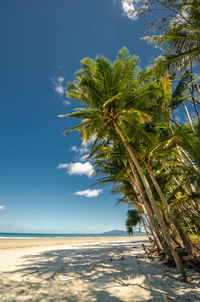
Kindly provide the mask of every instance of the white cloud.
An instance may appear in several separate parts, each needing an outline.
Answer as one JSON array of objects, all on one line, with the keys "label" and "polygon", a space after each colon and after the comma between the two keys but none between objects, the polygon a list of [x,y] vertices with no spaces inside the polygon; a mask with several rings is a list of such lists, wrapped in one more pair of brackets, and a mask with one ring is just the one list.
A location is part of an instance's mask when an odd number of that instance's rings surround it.
[{"label": "white cloud", "polygon": [[146,10],[148,7],[148,3],[147,1],[139,0],[120,0],[122,9],[125,15],[129,18],[133,20],[137,20],[138,18],[138,11],[139,13],[142,9],[143,11]]},{"label": "white cloud", "polygon": [[88,177],[92,177],[94,170],[92,164],[90,162],[80,163],[82,162],[78,162],[74,163],[63,163],[59,164],[57,168],[60,169],[66,169],[66,172],[70,175],[87,175]]},{"label": "white cloud", "polygon": [[186,23],[186,20],[184,20],[188,18],[188,13],[185,11],[181,11],[181,15],[179,14],[178,14],[174,17],[172,18],[171,23],[176,22],[180,24],[182,24]]},{"label": "white cloud", "polygon": [[63,100],[62,103],[63,105],[68,106],[71,104],[69,100]]},{"label": "white cloud", "polygon": [[133,0],[121,0],[121,3],[123,11],[126,16],[131,19],[136,20],[138,16],[138,12],[137,12],[136,8],[133,3],[136,1]]},{"label": "white cloud", "polygon": [[86,140],[88,141],[83,140],[82,145],[87,146],[95,142],[95,141],[97,137],[96,135],[93,135],[89,138],[91,139]]},{"label": "white cloud", "polygon": [[64,81],[64,77],[59,76],[58,78],[57,76],[57,81],[61,83],[65,82]]},{"label": "white cloud", "polygon": [[62,96],[63,94],[64,96],[64,85],[63,87],[64,78],[60,76],[59,77],[53,78],[51,79],[54,85],[54,89],[58,94]]},{"label": "white cloud", "polygon": [[83,191],[78,191],[73,194],[75,195],[89,197],[89,198],[92,197],[96,197],[101,193],[102,193],[103,190],[99,189],[97,190],[95,189],[91,190],[88,189]]},{"label": "white cloud", "polygon": [[84,161],[89,159],[88,158],[89,154],[87,154],[83,156],[80,158],[80,161]]},{"label": "white cloud", "polygon": [[0,205],[0,211],[5,209],[5,206],[4,205]]},{"label": "white cloud", "polygon": [[60,85],[61,86],[57,86],[56,85],[55,90],[58,94],[63,95],[64,93],[64,87]]},{"label": "white cloud", "polygon": [[73,151],[77,153],[82,153],[80,154],[87,153],[89,151],[88,148],[84,147],[77,148],[76,146],[72,146],[71,149]]},{"label": "white cloud", "polygon": [[66,168],[67,169],[69,165],[70,164],[66,164],[60,163],[57,168],[58,169],[65,169]]}]

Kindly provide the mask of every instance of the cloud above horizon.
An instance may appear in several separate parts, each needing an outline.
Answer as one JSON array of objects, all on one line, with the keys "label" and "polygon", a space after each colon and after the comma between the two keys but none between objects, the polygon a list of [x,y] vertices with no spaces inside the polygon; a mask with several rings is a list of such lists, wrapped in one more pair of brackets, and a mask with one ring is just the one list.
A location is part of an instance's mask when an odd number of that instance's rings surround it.
[{"label": "cloud above horizon", "polygon": [[88,158],[89,154],[85,154],[87,155],[83,155],[82,158],[81,156],[79,160],[82,161],[88,160]]},{"label": "cloud above horizon", "polygon": [[61,96],[65,95],[64,94],[64,88],[63,84],[64,80],[64,77],[59,76],[57,77],[51,78],[52,81],[54,85],[54,91],[55,91]]},{"label": "cloud above horizon", "polygon": [[71,104],[69,100],[63,100],[62,103],[64,106],[69,106]]},{"label": "cloud above horizon", "polygon": [[83,154],[84,153],[88,153],[89,152],[88,148],[84,147],[81,147],[79,148],[75,146],[72,146],[70,150],[75,152],[78,153]]},{"label": "cloud above horizon", "polygon": [[113,0],[113,3],[117,6],[120,1],[120,5],[123,12],[123,15],[127,16],[130,19],[134,20],[134,21],[138,19],[139,15],[138,13],[142,10],[143,11],[147,9],[148,7],[148,1],[136,0]]},{"label": "cloud above horizon", "polygon": [[75,192],[74,195],[83,196],[90,198],[92,197],[96,197],[101,193],[102,193],[103,190],[101,189],[92,189],[94,190],[86,189],[88,190],[79,191]]},{"label": "cloud above horizon", "polygon": [[4,205],[0,205],[0,211],[4,210],[5,208],[5,206]]},{"label": "cloud above horizon", "polygon": [[95,172],[93,167],[91,163],[87,161],[88,162],[83,163],[79,162],[73,163],[60,163],[57,168],[58,169],[66,169],[66,173],[70,175],[87,175],[88,177],[92,177],[93,173]]},{"label": "cloud above horizon", "polygon": [[129,18],[135,20],[138,18],[138,13],[134,4],[135,2],[139,2],[138,1],[130,0],[121,0],[122,9],[125,15]]}]

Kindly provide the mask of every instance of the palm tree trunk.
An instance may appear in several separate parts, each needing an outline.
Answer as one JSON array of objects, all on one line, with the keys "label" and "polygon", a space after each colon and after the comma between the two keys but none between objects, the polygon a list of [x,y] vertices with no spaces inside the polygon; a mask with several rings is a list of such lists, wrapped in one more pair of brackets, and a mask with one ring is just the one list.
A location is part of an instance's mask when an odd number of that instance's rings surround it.
[{"label": "palm tree trunk", "polygon": [[[140,213],[142,220],[143,225],[146,233],[149,239],[150,239],[150,237],[149,230],[147,230],[151,227],[147,226],[146,220],[145,222],[144,214],[142,213]],[[151,229],[150,231],[152,232]]]},{"label": "palm tree trunk", "polygon": [[160,187],[151,170],[147,167],[148,172],[153,183],[155,187],[164,206],[168,216],[169,222],[169,223],[173,223],[177,230],[183,243],[183,244],[187,251],[189,255],[196,257],[196,253],[194,247],[193,247],[189,238],[178,221],[174,216],[173,212],[171,210],[170,206],[169,206],[165,197]]},{"label": "palm tree trunk", "polygon": [[131,170],[132,174],[130,174],[130,182],[135,192],[139,195],[139,200],[141,197],[141,203],[146,213],[153,231],[153,235],[158,248],[160,251],[164,251],[168,259],[171,259],[172,256],[170,251],[166,243],[164,242],[163,241],[160,235],[160,229],[158,224],[154,217],[154,215],[150,206],[147,201],[143,191],[142,186],[139,179],[131,160],[129,160],[129,163],[131,167]]},{"label": "palm tree trunk", "polygon": [[114,124],[116,131],[121,139],[124,145],[124,146],[128,153],[135,166],[137,171],[140,176],[148,197],[153,210],[155,214],[156,215],[163,234],[171,252],[173,256],[175,262],[183,278],[184,282],[189,282],[189,279],[185,271],[181,260],[175,249],[175,246],[173,242],[172,238],[160,212],[155,201],[149,184],[147,179],[142,170],[134,153],[132,148],[127,141],[125,136],[118,124],[115,121]]},{"label": "palm tree trunk", "polygon": [[195,132],[194,128],[192,122],[192,121],[189,114],[187,107],[185,104],[186,103],[183,104],[185,109],[188,120],[191,128],[193,132],[194,134]]}]

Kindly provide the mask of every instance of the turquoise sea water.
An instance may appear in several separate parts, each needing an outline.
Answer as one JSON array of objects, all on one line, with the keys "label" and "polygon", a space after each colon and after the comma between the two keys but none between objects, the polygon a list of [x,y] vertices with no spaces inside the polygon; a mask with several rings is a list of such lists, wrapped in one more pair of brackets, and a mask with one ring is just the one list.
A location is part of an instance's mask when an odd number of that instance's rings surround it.
[{"label": "turquoise sea water", "polygon": [[78,237],[101,237],[106,235],[94,234],[55,234],[37,233],[1,233],[0,231],[0,239],[31,239],[44,238],[48,239],[55,238],[64,238],[73,237],[77,238]]},{"label": "turquoise sea water", "polygon": [[[127,233],[123,232],[125,233],[115,231],[114,233],[112,232],[108,233],[96,234],[57,234],[37,233],[10,233],[0,232],[0,240],[3,239],[37,239],[42,238],[46,239],[61,238],[70,238],[91,237],[115,237],[126,237],[127,235]],[[140,233],[134,233],[134,236],[141,236],[146,235],[146,234],[142,232]]]}]

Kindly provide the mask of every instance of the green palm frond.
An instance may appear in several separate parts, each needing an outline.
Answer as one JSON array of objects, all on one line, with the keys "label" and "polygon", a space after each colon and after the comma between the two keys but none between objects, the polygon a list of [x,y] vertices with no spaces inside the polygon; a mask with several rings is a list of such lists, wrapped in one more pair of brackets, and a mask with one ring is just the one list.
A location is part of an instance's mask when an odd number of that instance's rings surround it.
[{"label": "green palm frond", "polygon": [[187,133],[182,127],[181,129],[177,129],[175,135],[177,135],[177,139],[179,143],[188,154],[194,162],[196,166],[198,166],[200,169],[200,141],[198,137],[195,133]]},{"label": "green palm frond", "polygon": [[165,31],[163,35],[159,35],[149,36],[142,38],[149,42],[154,44],[159,47],[164,51],[164,59],[163,63],[166,64],[166,68],[172,68],[177,67],[181,70],[183,70],[193,62],[199,61],[200,57],[200,27],[194,27],[189,24],[179,24],[175,23],[170,26],[169,30]]},{"label": "green palm frond", "polygon": [[66,114],[62,115],[58,115],[58,117],[72,117],[80,119],[93,118],[95,118],[99,116],[99,111],[95,109],[81,108],[75,108],[73,113]]},{"label": "green palm frond", "polygon": [[139,124],[143,124],[148,123],[152,121],[152,117],[148,114],[145,113],[140,110],[134,109],[130,109],[128,110],[123,110],[121,113],[121,119],[129,123],[130,124],[134,125],[135,123]]},{"label": "green palm frond", "polygon": [[112,64],[106,58],[102,57],[97,57],[96,60],[96,68],[95,79],[98,84],[101,85],[106,94],[106,98],[109,98],[110,96],[110,89],[112,86]]},{"label": "green palm frond", "polygon": [[188,85],[189,85],[191,81],[191,77],[192,75],[190,71],[186,70],[181,77],[172,94],[172,100],[169,106],[172,109],[176,109],[184,100],[188,98]]}]

